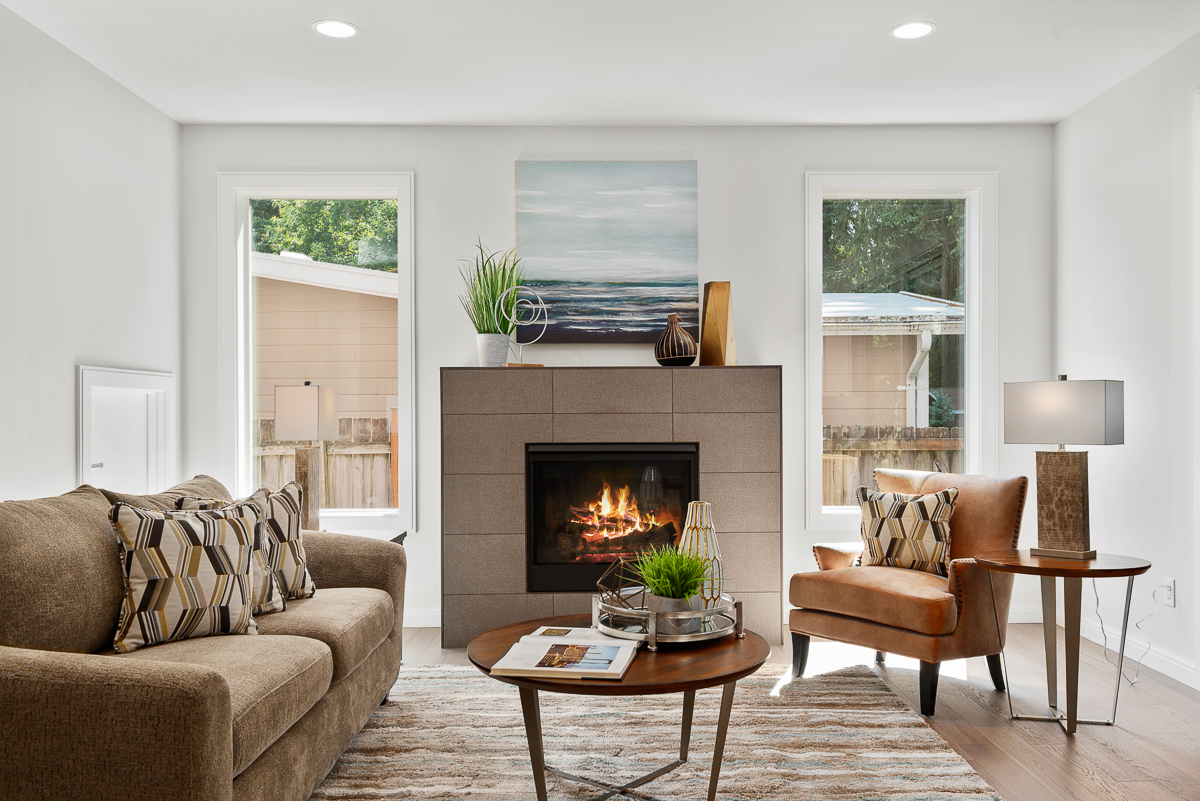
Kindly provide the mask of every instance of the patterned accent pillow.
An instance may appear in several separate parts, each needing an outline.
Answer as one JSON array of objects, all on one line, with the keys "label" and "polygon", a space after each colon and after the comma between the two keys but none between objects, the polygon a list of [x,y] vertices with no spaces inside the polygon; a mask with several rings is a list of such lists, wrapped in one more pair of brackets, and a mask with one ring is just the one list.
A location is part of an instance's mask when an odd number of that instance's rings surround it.
[{"label": "patterned accent pillow", "polygon": [[862,512],[861,532],[866,547],[861,562],[863,566],[886,566],[912,569],[947,576],[951,534],[949,525],[958,492],[957,488],[949,488],[937,493],[925,495],[873,492],[861,486],[856,493]]},{"label": "patterned accent pillow", "polygon": [[[291,482],[275,493],[263,487],[246,499],[235,503],[254,502],[262,509],[264,523],[262,539],[265,553],[265,560],[278,587],[280,597],[290,599],[309,598],[315,593],[315,586],[308,571],[300,524],[302,489],[299,483]],[[227,502],[186,495],[177,502],[180,508],[224,508]]]},{"label": "patterned accent pillow", "polygon": [[124,654],[142,647],[178,640],[222,634],[257,634],[251,604],[251,569],[256,540],[261,530],[259,508],[253,504],[238,504],[228,509],[209,511],[161,511],[145,509],[118,502],[110,510],[110,518],[119,540],[121,560],[125,575],[125,592],[113,648]]}]

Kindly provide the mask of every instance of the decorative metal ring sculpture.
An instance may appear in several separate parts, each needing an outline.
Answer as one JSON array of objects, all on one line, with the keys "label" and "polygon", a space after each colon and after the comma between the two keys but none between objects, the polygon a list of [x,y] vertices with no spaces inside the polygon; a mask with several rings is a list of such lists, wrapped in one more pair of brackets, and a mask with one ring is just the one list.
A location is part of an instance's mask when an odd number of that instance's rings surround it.
[{"label": "decorative metal ring sculpture", "polygon": [[[519,285],[506,290],[497,298],[495,310],[497,319],[503,319],[518,327],[532,326],[541,323],[542,331],[531,342],[519,344],[534,344],[545,334],[550,320],[547,306],[539,294],[528,286]],[[506,307],[510,293],[516,293],[510,312]],[[533,297],[522,297],[522,292],[527,293]]]}]

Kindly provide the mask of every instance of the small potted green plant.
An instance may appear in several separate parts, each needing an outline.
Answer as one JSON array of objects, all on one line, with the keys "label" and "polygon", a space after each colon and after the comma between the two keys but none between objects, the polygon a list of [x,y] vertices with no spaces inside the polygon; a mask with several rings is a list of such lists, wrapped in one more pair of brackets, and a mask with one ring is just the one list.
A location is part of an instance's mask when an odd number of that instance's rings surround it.
[{"label": "small potted green plant", "polygon": [[478,253],[471,259],[463,259],[464,265],[459,271],[466,285],[466,293],[459,298],[477,332],[477,348],[480,367],[500,367],[506,362],[511,338],[515,325],[512,319],[518,298],[517,293],[508,291],[522,284],[525,275],[515,248],[504,252],[487,252],[480,241],[477,245]]},{"label": "small potted green plant", "polygon": [[[681,552],[671,545],[658,548],[651,548],[639,554],[631,568],[647,589],[647,609],[657,612],[671,612],[686,611],[698,608],[696,601],[702,601],[699,593],[708,574],[708,563],[696,555]],[[663,620],[659,625],[661,633],[688,633],[699,628],[700,620],[681,621]]]}]

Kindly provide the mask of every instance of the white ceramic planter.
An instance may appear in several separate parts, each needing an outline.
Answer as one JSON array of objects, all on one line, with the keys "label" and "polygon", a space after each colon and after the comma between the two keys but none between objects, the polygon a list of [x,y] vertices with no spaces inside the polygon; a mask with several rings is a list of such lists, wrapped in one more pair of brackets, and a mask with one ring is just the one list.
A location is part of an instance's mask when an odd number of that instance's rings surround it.
[{"label": "white ceramic planter", "polygon": [[511,339],[509,335],[501,334],[477,334],[477,347],[479,367],[500,367],[507,363]]}]

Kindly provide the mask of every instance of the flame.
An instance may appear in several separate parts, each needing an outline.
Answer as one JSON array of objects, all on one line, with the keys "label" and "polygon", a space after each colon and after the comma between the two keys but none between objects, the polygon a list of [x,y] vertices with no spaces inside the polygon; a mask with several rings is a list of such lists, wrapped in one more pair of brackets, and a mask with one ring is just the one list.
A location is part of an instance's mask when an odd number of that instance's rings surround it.
[{"label": "flame", "polygon": [[597,500],[584,507],[571,506],[572,520],[586,528],[581,535],[590,545],[608,539],[624,537],[634,533],[648,531],[660,525],[654,513],[639,513],[636,499],[627,485],[617,489],[615,504],[612,497],[612,487],[604,480],[602,490]]}]

